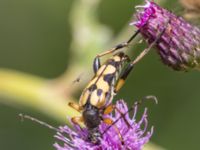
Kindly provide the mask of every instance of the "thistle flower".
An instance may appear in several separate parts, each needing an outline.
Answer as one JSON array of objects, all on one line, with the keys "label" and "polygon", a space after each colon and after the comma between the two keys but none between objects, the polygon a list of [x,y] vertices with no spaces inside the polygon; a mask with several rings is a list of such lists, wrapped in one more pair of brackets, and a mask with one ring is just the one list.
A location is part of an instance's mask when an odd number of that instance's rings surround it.
[{"label": "thistle flower", "polygon": [[[152,135],[153,131],[152,127],[150,131],[147,131],[147,124],[148,126],[147,117],[147,110],[146,108],[139,122],[136,122],[135,116],[136,116],[137,109],[137,105],[134,105],[133,110],[134,114],[130,117],[128,113],[128,108],[126,104],[123,100],[119,100],[118,102],[117,100],[116,107],[122,112],[115,111],[115,114],[111,114],[108,116],[114,120],[112,121],[119,120],[114,124],[116,125],[111,126],[111,127],[103,123],[100,124],[99,129],[101,133],[104,133],[101,138],[99,144],[94,144],[86,140],[86,138],[88,134],[88,132],[86,128],[82,128],[78,125],[72,123],[70,124],[74,127],[72,129],[66,125],[59,128],[59,132],[54,136],[59,140],[60,140],[62,144],[55,143],[54,146],[57,150],[113,150],[111,149],[120,150],[130,149],[133,150],[141,150],[143,146],[147,143]],[[118,130],[122,136],[123,140],[123,144],[121,139],[119,138],[119,134],[114,127],[114,126],[118,128]],[[123,118],[121,113],[125,114]],[[130,126],[127,125],[127,121],[128,122]]]},{"label": "thistle flower", "polygon": [[155,45],[162,60],[165,64],[176,70],[200,69],[200,29],[194,26],[187,22],[182,18],[177,16],[171,12],[161,7],[152,1],[146,0],[146,4],[143,6],[136,6],[137,11],[136,16],[136,20],[130,24],[135,26],[140,29],[140,32],[144,38],[149,42],[147,43],[152,43],[161,32],[165,30],[165,31],[156,45]]}]

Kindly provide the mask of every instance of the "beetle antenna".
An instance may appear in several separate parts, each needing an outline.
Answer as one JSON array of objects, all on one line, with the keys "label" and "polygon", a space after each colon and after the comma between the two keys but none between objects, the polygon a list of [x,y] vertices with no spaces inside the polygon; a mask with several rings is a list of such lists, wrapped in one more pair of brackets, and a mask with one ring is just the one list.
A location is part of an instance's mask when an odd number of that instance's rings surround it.
[{"label": "beetle antenna", "polygon": [[46,127],[55,131],[60,131],[55,127],[54,127],[51,125],[45,122],[31,116],[24,114],[20,113],[19,116],[21,119],[21,121],[24,121],[24,119],[27,119],[37,123],[41,125]]}]

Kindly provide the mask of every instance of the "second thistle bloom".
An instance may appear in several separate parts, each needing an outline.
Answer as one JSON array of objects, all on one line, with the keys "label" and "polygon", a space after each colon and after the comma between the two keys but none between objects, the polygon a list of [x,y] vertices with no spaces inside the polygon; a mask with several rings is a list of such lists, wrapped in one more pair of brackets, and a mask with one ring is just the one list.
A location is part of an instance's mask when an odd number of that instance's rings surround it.
[{"label": "second thistle bloom", "polygon": [[148,43],[152,43],[161,32],[165,30],[165,31],[156,45],[159,54],[163,62],[167,65],[176,70],[200,69],[200,29],[194,26],[187,22],[182,18],[177,16],[171,12],[161,7],[155,3],[151,1],[146,0],[146,4],[143,6],[136,6],[137,10],[136,16],[137,20],[131,23],[141,30],[139,31],[145,39],[147,39]]}]

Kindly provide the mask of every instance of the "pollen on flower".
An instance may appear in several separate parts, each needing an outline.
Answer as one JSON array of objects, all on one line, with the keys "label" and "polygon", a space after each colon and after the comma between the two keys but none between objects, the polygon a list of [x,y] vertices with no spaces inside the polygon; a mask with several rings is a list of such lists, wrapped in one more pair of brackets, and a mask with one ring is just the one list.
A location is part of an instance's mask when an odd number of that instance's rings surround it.
[{"label": "pollen on flower", "polygon": [[200,67],[200,29],[186,21],[182,18],[177,16],[171,12],[161,7],[152,1],[146,0],[146,4],[143,6],[136,7],[137,11],[135,15],[136,19],[130,24],[136,26],[140,31],[143,37],[147,40],[149,44],[153,42],[160,33],[165,29],[165,31],[155,46],[163,62],[167,65],[176,70],[180,70],[199,69]]},{"label": "pollen on flower", "polygon": [[[128,149],[141,150],[143,147],[149,140],[152,135],[153,131],[153,126],[149,132],[148,130],[147,109],[145,109],[143,114],[141,118],[137,123],[136,118],[136,117],[138,106],[134,104],[133,113],[134,111],[133,116],[131,116],[126,112],[128,112],[128,108],[126,104],[123,100],[119,100],[118,102],[117,100],[116,107],[122,112],[115,111],[114,115],[113,113],[108,116],[114,120],[112,121],[119,120],[115,123],[115,127],[114,125],[109,128],[108,127],[110,126],[103,123],[101,123],[99,127],[100,133],[103,133],[99,143],[95,144],[87,140],[88,130],[72,123],[73,129],[66,125],[59,128],[59,131],[55,136],[59,142],[62,144],[55,143],[54,146],[57,150],[97,150],[116,149],[114,150]],[[119,133],[117,132],[116,131],[116,127],[117,128],[121,135],[122,135],[122,139],[119,138]],[[121,113],[125,114],[123,118]],[[129,125],[126,124],[128,123]]]}]

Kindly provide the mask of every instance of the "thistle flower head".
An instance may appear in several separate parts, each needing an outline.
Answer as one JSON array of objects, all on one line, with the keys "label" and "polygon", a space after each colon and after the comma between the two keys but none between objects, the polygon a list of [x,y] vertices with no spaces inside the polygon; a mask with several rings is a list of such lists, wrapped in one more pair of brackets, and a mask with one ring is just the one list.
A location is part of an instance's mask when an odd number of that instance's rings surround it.
[{"label": "thistle flower head", "polygon": [[[143,146],[147,143],[152,135],[153,131],[153,127],[150,131],[147,131],[147,124],[148,126],[147,117],[147,110],[146,108],[139,122],[136,122],[136,118],[135,118],[137,110],[137,105],[135,105],[133,109],[134,113],[133,116],[130,117],[128,113],[128,108],[126,104],[123,100],[119,100],[116,104],[117,109],[118,109],[122,112],[115,111],[115,113],[107,116],[113,119],[113,121],[118,120],[115,124],[108,129],[109,126],[103,123],[100,124],[99,129],[102,134],[103,132],[102,138],[100,138],[100,140],[99,144],[94,144],[91,142],[87,140],[88,130],[72,123],[73,129],[69,128],[67,125],[59,128],[60,131],[54,136],[64,144],[60,145],[56,143],[55,142],[54,147],[58,150],[109,150],[113,149],[118,150],[123,150],[127,149],[136,150],[141,150]],[[122,139],[119,138],[119,133],[117,132],[115,127],[117,127],[119,132],[121,136],[122,134]],[[123,118],[121,113],[125,114]],[[127,121],[128,123],[130,126],[127,125]],[[122,144],[122,140],[123,138],[123,142]]]},{"label": "thistle flower head", "polygon": [[172,68],[176,70],[180,70],[199,69],[200,67],[200,29],[194,26],[187,22],[182,18],[177,16],[171,12],[161,7],[152,1],[146,0],[146,4],[143,6],[136,6],[137,11],[136,16],[136,20],[130,24],[135,26],[140,29],[140,32],[144,38],[149,42],[147,43],[152,43],[161,32],[165,29],[165,31],[158,42],[157,41],[156,47],[161,58],[164,63]]}]

